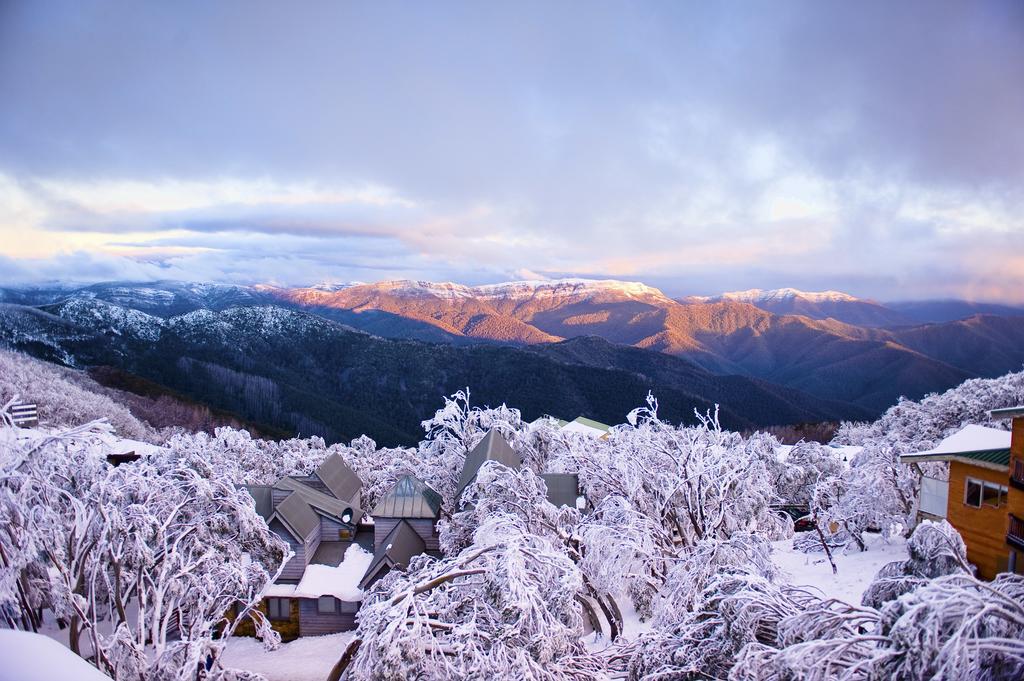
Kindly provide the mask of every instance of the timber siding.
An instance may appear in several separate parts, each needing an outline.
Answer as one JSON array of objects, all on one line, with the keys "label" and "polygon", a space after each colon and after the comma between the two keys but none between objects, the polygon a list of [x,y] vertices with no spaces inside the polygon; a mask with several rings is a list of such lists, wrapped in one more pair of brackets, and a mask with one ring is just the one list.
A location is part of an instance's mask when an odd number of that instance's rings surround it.
[{"label": "timber siding", "polygon": [[288,543],[291,550],[295,555],[290,559],[283,569],[279,577],[279,581],[284,582],[292,581],[296,582],[301,579],[304,573],[306,565],[306,548],[304,543],[297,542],[289,530],[287,530],[283,524],[275,519],[270,525],[269,529],[276,534],[283,540]]},{"label": "timber siding", "polygon": [[[321,515],[320,518],[321,523],[320,536],[320,541],[351,541],[354,536],[353,527]],[[342,530],[350,532],[348,537],[343,537],[339,534]]]},{"label": "timber siding", "polygon": [[[403,520],[410,525],[424,542],[427,551],[439,551],[439,540],[436,528],[436,519],[429,519],[407,518]],[[374,518],[374,546],[379,548],[387,536],[403,518]]]},{"label": "timber siding", "polygon": [[335,599],[335,612],[331,614],[321,614],[318,610],[318,599],[298,599],[299,607],[300,636],[315,636],[335,633],[352,630],[356,628],[355,618],[360,604]]},{"label": "timber siding", "polygon": [[320,527],[316,527],[302,543],[296,541],[290,531],[280,522],[275,520],[270,524],[270,530],[286,541],[295,555],[285,566],[279,578],[278,582],[298,582],[302,577],[308,563],[319,546],[321,539],[321,532]]},{"label": "timber siding", "polygon": [[1008,526],[1008,515],[1011,507],[1009,503],[999,507],[985,506],[978,508],[964,504],[966,481],[968,477],[1007,486],[1007,473],[971,465],[952,460],[949,472],[949,490],[947,520],[961,533],[967,547],[967,559],[978,567],[978,577],[989,580],[1007,569],[1009,550],[1006,541]]}]

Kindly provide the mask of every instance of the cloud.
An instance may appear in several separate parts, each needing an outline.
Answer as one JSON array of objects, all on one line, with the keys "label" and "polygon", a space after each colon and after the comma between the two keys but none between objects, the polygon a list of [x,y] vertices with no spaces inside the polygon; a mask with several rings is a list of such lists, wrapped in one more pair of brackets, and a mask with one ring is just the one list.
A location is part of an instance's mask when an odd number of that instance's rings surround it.
[{"label": "cloud", "polygon": [[681,294],[778,285],[849,289],[878,298],[958,292],[1013,297],[1024,276],[1004,264],[1024,243],[1024,12],[1018,2],[817,3],[453,4],[437,7],[343,4],[124,3],[0,4],[0,93],[0,252],[22,260],[21,272],[61,259],[91,275],[124,255],[158,273],[171,266],[190,276],[293,280],[305,276],[369,278],[403,272],[474,283],[528,274],[595,274],[653,281]]}]

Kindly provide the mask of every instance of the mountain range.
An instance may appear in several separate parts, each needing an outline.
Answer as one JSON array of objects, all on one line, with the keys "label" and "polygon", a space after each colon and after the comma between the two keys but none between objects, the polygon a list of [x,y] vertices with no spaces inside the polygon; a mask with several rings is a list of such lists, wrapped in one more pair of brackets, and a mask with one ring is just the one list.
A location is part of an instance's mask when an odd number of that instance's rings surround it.
[{"label": "mountain range", "polygon": [[837,292],[807,293],[793,289],[759,290],[676,299],[642,283],[569,279],[470,287],[451,283],[400,281],[295,288],[161,282],[0,289],[0,342],[72,366],[112,365],[254,420],[338,439],[369,432],[387,442],[410,442],[418,436],[417,425],[445,394],[468,385],[482,402],[515,404],[529,417],[545,413],[571,418],[580,413],[615,422],[654,389],[669,417],[679,419],[721,403],[723,422],[732,427],[871,417],[903,395],[914,398],[961,383],[967,377],[1000,375],[1024,365],[1024,310],[956,301],[887,305]]}]

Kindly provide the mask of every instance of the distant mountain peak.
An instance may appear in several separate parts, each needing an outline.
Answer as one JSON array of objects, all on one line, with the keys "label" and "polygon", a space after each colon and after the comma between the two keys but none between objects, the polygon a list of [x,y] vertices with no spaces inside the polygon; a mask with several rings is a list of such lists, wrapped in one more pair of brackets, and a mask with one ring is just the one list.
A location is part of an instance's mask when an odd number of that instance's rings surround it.
[{"label": "distant mountain peak", "polygon": [[810,292],[788,287],[775,289],[753,289],[724,293],[719,296],[710,298],[754,303],[787,300],[798,298],[817,303],[824,302],[854,302],[862,300],[856,297],[842,292],[831,290],[815,292]]},{"label": "distant mountain peak", "polygon": [[514,281],[476,286],[471,286],[450,282],[434,282],[408,279],[384,281],[364,286],[394,294],[411,296],[424,295],[447,299],[470,298],[484,299],[503,298],[508,299],[563,295],[582,295],[596,293],[614,293],[629,297],[655,297],[668,300],[667,296],[658,289],[639,282],[574,278]]}]

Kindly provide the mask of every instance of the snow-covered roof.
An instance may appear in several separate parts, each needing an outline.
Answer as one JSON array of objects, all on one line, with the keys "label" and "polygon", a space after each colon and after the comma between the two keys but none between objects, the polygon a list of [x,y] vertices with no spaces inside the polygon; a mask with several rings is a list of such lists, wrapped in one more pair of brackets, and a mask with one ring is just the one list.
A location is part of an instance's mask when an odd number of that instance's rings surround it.
[{"label": "snow-covered roof", "polygon": [[610,426],[591,419],[579,415],[576,419],[562,427],[563,431],[583,434],[598,438],[606,436],[610,430]]},{"label": "snow-covered roof", "polygon": [[1011,441],[1011,431],[971,424],[942,440],[938,446],[930,450],[918,454],[920,455],[951,454],[1009,448]]},{"label": "snow-covered roof", "polygon": [[344,601],[353,602],[360,601],[364,595],[358,584],[373,559],[373,555],[357,544],[352,544],[345,552],[343,561],[338,566],[311,564],[306,567],[303,577],[298,584],[271,584],[264,591],[263,597],[314,598],[329,595]]},{"label": "snow-covered roof", "polygon": [[52,681],[58,679],[81,681],[110,681],[110,678],[66,647],[52,639],[40,634],[16,630],[0,629],[0,678],[22,681]]},{"label": "snow-covered roof", "polygon": [[908,463],[931,461],[948,461],[955,460],[997,470],[1005,470],[1008,463],[1011,440],[1010,431],[970,424],[941,441],[935,448],[918,453],[901,456],[901,462]]}]

